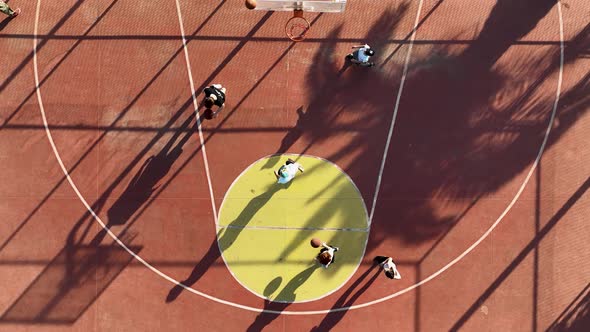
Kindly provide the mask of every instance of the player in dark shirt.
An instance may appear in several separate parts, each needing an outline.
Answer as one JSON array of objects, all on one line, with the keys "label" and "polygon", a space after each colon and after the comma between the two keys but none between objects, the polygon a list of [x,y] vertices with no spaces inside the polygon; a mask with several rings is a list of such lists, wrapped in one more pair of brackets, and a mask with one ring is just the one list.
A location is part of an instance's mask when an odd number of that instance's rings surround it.
[{"label": "player in dark shirt", "polygon": [[[219,84],[214,84],[204,89],[205,97],[204,104],[210,114],[211,118],[216,117],[219,112],[224,108],[225,104],[226,92],[226,88]],[[215,105],[219,107],[214,113],[211,109]]]}]

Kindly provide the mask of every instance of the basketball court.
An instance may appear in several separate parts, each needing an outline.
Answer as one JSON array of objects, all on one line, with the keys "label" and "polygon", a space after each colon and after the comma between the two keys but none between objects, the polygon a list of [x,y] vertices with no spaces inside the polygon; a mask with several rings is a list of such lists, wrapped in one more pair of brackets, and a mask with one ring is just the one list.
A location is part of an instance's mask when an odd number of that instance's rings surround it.
[{"label": "basketball court", "polygon": [[[590,231],[586,224],[590,209],[590,114],[590,2],[579,0],[520,0],[263,1],[250,11],[242,0],[162,1],[97,0],[29,1],[11,0],[10,7],[23,9],[17,18],[0,21],[0,47],[4,52],[0,81],[0,217],[0,331],[367,331],[386,328],[402,331],[586,331],[590,326]],[[228,89],[224,110],[211,119],[203,106],[203,89],[218,82]],[[375,50],[373,68],[357,66],[344,59],[353,46],[365,44]],[[326,269],[313,260],[320,249],[310,247],[312,237],[338,247],[335,262]],[[287,184],[279,184],[273,173],[291,157],[306,169]],[[402,280],[388,279],[372,257],[393,256]]]}]

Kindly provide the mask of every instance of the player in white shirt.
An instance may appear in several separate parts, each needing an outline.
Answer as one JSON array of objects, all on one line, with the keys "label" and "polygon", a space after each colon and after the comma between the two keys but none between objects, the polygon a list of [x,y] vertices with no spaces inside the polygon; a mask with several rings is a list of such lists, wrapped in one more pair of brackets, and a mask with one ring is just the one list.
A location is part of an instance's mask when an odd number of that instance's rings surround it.
[{"label": "player in white shirt", "polygon": [[383,269],[386,276],[391,279],[401,279],[401,275],[397,269],[396,265],[393,261],[391,257],[381,256],[377,256],[374,258],[374,262],[378,263]]},{"label": "player in white shirt", "polygon": [[298,163],[291,159],[288,159],[285,165],[281,166],[278,171],[275,171],[274,173],[277,179],[278,183],[285,184],[289,182],[294,178],[298,171],[303,173],[304,171],[303,167]]}]

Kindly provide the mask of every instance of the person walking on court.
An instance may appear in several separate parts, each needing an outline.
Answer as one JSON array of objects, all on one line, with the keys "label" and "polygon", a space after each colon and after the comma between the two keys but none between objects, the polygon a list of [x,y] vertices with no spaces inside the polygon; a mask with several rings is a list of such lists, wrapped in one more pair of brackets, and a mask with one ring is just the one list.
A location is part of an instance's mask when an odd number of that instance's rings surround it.
[{"label": "person walking on court", "polygon": [[391,257],[383,256],[377,256],[374,258],[374,262],[380,265],[383,269],[386,276],[391,279],[401,279],[401,275],[397,269],[396,265],[393,261]]},{"label": "person walking on court", "polygon": [[[210,118],[215,118],[219,112],[223,109],[225,105],[226,93],[227,89],[220,84],[214,84],[204,89],[205,96],[204,103],[205,107],[207,108],[207,112],[210,114]],[[212,111],[212,107],[215,105],[219,107],[216,111]]]},{"label": "person walking on court", "polygon": [[300,164],[289,158],[284,165],[279,168],[278,171],[274,171],[275,176],[279,182],[277,183],[285,184],[289,182],[294,178],[297,173],[297,171],[304,172],[303,168]]},{"label": "person walking on court", "polygon": [[334,263],[335,261],[335,252],[339,250],[339,249],[340,248],[329,245],[322,243],[322,248],[318,254],[316,258],[316,259],[319,263],[321,265],[325,268],[328,268],[330,264]]},{"label": "person walking on court", "polygon": [[21,9],[19,8],[15,9],[17,10],[12,10],[8,4],[7,5],[8,0],[0,0],[0,12],[1,12],[7,15],[11,18],[13,18],[17,16],[21,13]]},{"label": "person walking on court", "polygon": [[356,45],[351,48],[356,50],[346,56],[347,60],[348,59],[354,64],[365,67],[371,67],[375,65],[374,62],[369,61],[371,56],[374,56],[375,52],[369,45],[366,44],[362,45]]}]

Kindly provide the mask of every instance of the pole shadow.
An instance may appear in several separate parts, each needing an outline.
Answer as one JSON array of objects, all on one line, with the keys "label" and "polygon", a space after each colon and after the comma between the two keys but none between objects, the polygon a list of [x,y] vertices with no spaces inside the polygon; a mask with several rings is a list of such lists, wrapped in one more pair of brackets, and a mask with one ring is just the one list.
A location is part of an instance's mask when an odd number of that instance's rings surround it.
[{"label": "pole shadow", "polygon": [[590,178],[588,178],[564,204],[546,224],[538,231],[536,236],[526,245],[516,257],[500,274],[455,323],[450,330],[455,331],[460,330],[469,319],[481,306],[502,284],[521,263],[539,244],[545,237],[559,222],[574,205],[580,200],[590,187]]},{"label": "pole shadow", "polygon": [[585,332],[590,330],[590,283],[585,287],[551,325],[547,330],[549,332]]},{"label": "pole shadow", "polygon": [[[133,179],[127,189],[107,212],[109,221],[105,228],[100,230],[92,239],[87,239],[95,224],[94,216],[88,211],[79,219],[68,235],[65,246],[0,318],[0,322],[16,322],[30,324],[73,324],[108,286],[133,258],[127,251],[114,242],[107,244],[103,242],[111,227],[125,225],[134,212],[150,197],[157,184],[168,172],[182,152],[182,148],[196,129],[196,121],[190,130],[188,128],[195,116],[192,112],[180,128],[157,155],[150,157]],[[144,246],[133,243],[137,235],[126,231],[132,225],[127,226],[117,237],[136,255]],[[113,188],[109,188],[93,205],[92,209],[97,215],[105,207],[108,196]]]}]

